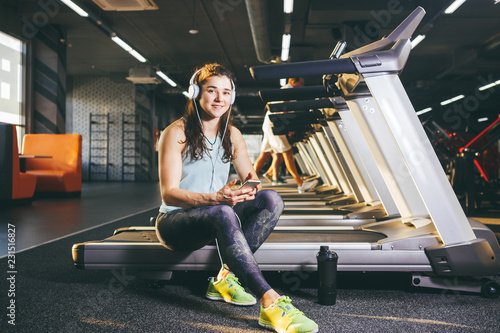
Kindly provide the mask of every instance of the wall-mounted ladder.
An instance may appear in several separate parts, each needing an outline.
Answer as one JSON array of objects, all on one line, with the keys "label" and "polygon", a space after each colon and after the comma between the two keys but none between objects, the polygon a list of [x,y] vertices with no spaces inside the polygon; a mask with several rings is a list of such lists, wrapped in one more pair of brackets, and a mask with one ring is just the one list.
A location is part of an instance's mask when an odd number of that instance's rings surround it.
[{"label": "wall-mounted ladder", "polygon": [[131,114],[122,114],[122,181],[132,181],[136,180],[136,172],[140,167],[142,152],[142,136],[140,135],[141,115]]},{"label": "wall-mounted ladder", "polygon": [[109,118],[109,114],[96,114],[90,113],[89,128],[89,156],[88,179],[90,181],[96,180],[101,181],[107,181],[109,178],[109,166],[111,165],[109,162],[109,128],[112,123]]}]

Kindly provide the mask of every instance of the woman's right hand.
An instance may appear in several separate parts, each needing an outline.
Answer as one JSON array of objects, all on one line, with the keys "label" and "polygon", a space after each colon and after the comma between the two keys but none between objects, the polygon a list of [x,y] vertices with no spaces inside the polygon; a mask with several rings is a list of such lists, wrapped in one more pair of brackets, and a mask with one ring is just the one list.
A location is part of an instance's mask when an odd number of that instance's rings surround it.
[{"label": "woman's right hand", "polygon": [[235,190],[231,190],[232,186],[233,186],[237,183],[237,179],[234,179],[222,187],[216,194],[216,199],[219,204],[230,205],[228,206],[233,206],[240,202],[251,200],[255,199],[256,189],[254,188],[246,188]]}]

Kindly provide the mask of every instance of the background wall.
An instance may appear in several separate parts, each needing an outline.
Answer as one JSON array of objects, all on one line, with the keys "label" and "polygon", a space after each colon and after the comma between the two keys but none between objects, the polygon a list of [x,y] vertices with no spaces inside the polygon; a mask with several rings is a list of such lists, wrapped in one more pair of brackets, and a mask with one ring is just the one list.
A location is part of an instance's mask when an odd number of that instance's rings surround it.
[{"label": "background wall", "polygon": [[[116,82],[107,77],[73,77],[71,96],[72,104],[72,119],[73,133],[82,134],[83,138],[83,180],[89,180],[89,151],[90,129],[90,114],[109,115],[109,167],[108,180],[122,180],[122,114],[135,114],[135,88],[133,84],[124,80]],[[93,180],[104,180],[102,175],[92,175]]]},{"label": "background wall", "polygon": [[65,133],[66,111],[65,98],[66,100],[66,45],[59,41],[65,39],[65,34],[63,30],[56,26],[47,25],[40,29],[33,40],[34,62],[34,95],[32,127],[32,133],[46,133],[61,134]]}]

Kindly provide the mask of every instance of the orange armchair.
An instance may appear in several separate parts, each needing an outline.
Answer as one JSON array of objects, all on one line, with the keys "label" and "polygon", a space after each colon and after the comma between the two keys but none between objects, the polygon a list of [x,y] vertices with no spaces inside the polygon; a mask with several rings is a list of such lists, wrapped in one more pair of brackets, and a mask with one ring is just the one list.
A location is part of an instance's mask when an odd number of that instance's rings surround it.
[{"label": "orange armchair", "polygon": [[17,133],[15,125],[10,124],[0,123],[0,149],[2,150],[0,154],[0,200],[4,201],[8,200],[25,199],[31,199],[34,195],[36,183],[36,176],[20,172],[19,154],[17,140]]},{"label": "orange armchair", "polygon": [[28,159],[26,162],[26,173],[37,177],[37,181],[36,192],[56,192],[73,193],[79,195],[81,191],[82,181],[82,136],[78,134],[25,134],[23,141],[23,146],[22,151],[24,155],[42,155],[49,156],[52,158]]}]

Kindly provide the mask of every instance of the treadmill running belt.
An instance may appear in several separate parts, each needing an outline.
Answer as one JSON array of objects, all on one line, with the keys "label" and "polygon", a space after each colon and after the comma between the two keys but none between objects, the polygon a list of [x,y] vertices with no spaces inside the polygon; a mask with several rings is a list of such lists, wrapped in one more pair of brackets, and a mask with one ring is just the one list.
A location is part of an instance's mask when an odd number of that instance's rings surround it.
[{"label": "treadmill running belt", "polygon": [[269,237],[267,241],[275,243],[289,242],[304,243],[314,243],[318,242],[329,243],[335,242],[342,243],[355,243],[360,242],[371,243],[376,242],[381,239],[386,238],[385,234],[361,230],[346,230],[324,231],[313,231],[301,230],[299,231],[274,231]]},{"label": "treadmill running belt", "polygon": [[[310,231],[306,230],[292,231],[280,231],[276,230],[270,235],[267,242],[279,243],[296,242],[300,243],[321,242],[341,242],[345,243],[358,242],[366,242],[370,243],[375,242],[386,237],[385,234],[361,230],[336,230],[332,232],[326,231]],[[157,237],[155,231],[128,231],[122,232],[105,239],[104,242],[144,242],[155,243],[159,242]]]}]

